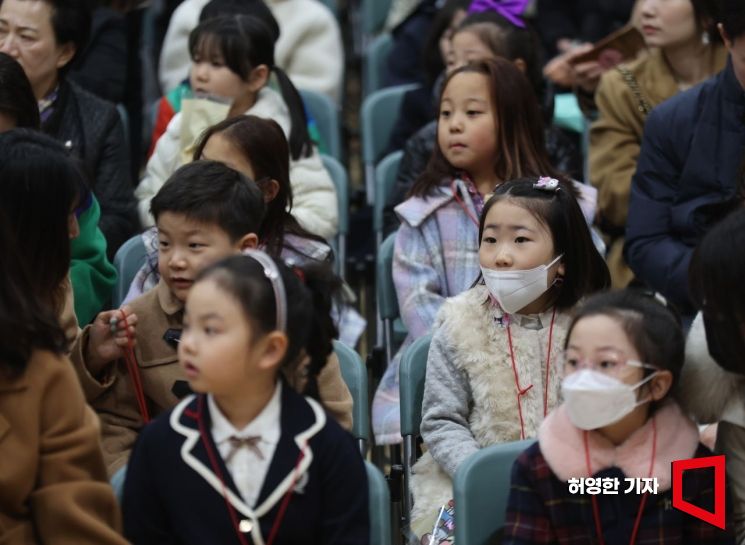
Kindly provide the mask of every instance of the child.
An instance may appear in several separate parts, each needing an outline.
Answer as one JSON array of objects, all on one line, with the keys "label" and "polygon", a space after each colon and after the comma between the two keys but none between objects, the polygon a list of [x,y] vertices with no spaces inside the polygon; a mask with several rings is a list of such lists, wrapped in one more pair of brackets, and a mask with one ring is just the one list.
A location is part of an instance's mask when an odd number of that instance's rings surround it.
[{"label": "child", "polygon": [[[183,304],[197,274],[204,268],[222,258],[258,246],[257,232],[264,215],[263,197],[256,184],[223,164],[211,161],[197,161],[179,169],[153,199],[151,208],[158,227],[160,280],[157,286],[121,310],[103,313],[84,332],[73,355],[90,403],[101,416],[104,454],[111,473],[125,463],[138,432],[149,416],[172,408],[189,390],[183,374],[176,364],[176,347],[182,326]],[[323,398],[337,417],[348,423],[351,419],[351,397],[340,376],[338,362],[334,359],[321,378]],[[116,361],[124,355],[120,347],[127,345],[136,324],[136,346],[134,351],[142,394],[134,387],[125,363]],[[118,318],[115,335],[110,332],[109,319]],[[301,387],[302,377],[289,377],[293,385]]]},{"label": "child", "polygon": [[69,361],[64,357],[67,347],[65,336],[45,295],[37,291],[34,278],[18,249],[5,213],[0,210],[0,304],[0,447],[0,483],[0,523],[2,542],[9,545],[30,545],[58,543],[72,543],[84,545],[119,545],[127,542],[116,532],[120,525],[119,509],[107,480],[98,439],[98,426],[94,414],[86,406],[84,397]]},{"label": "child", "polygon": [[364,465],[350,436],[326,416],[319,402],[300,396],[282,380],[282,371],[291,375],[303,351],[311,357],[312,367],[322,366],[331,352],[334,331],[325,276],[330,272],[317,269],[292,271],[259,250],[227,259],[204,270],[197,278],[187,302],[184,333],[179,346],[179,362],[195,393],[143,431],[128,467],[124,496],[125,534],[136,545],[176,542],[186,544],[222,543],[287,544],[294,543],[369,544],[367,485]]},{"label": "child", "polygon": [[[437,144],[427,168],[414,185],[410,198],[395,209],[402,223],[397,234],[393,264],[393,276],[403,321],[409,333],[402,350],[413,340],[428,332],[444,299],[456,295],[471,286],[478,276],[478,225],[484,201],[497,185],[507,180],[522,176],[560,176],[551,165],[543,144],[543,128],[540,110],[528,81],[512,62],[499,58],[462,67],[451,73],[445,83],[440,104]],[[373,423],[377,444],[400,443],[398,383],[398,355],[386,371],[375,396],[373,407]],[[588,193],[587,206],[592,209],[592,198]]]},{"label": "child", "polygon": [[[599,295],[587,301],[572,319],[565,344],[563,394],[564,403],[547,417],[539,429],[537,443],[527,449],[515,462],[502,543],[511,545],[540,543],[589,545],[609,543],[686,544],[733,544],[729,533],[671,507],[671,461],[712,455],[700,442],[696,425],[682,412],[672,394],[683,363],[684,343],[679,320],[656,299],[626,290]],[[699,471],[687,473],[683,481],[682,499],[713,513],[714,495],[713,474]],[[569,480],[590,477],[619,483],[617,495],[588,495],[580,483],[580,494],[571,494]],[[657,479],[650,493],[640,491],[624,492],[630,487],[626,479]]]},{"label": "child", "polygon": [[529,178],[510,181],[498,187],[484,207],[479,226],[479,260],[482,280],[463,293],[445,302],[439,312],[429,353],[422,409],[421,434],[429,451],[415,464],[412,486],[414,496],[413,531],[432,529],[438,510],[452,497],[451,480],[458,467],[469,455],[488,445],[533,437],[544,417],[559,400],[560,371],[558,361],[570,318],[568,313],[581,298],[609,286],[609,274],[602,258],[593,245],[585,219],[568,186],[549,178]]},{"label": "child", "polygon": [[[224,119],[245,113],[276,120],[288,137],[291,162],[290,178],[294,185],[295,207],[294,214],[308,231],[325,238],[332,238],[337,232],[337,203],[333,184],[309,138],[303,104],[298,92],[282,70],[274,65],[274,40],[271,31],[261,20],[250,16],[220,16],[205,21],[192,31],[189,45],[192,58],[191,88],[199,96],[212,96],[220,101],[216,102],[203,98],[190,101],[171,121],[165,134],[161,137],[147,166],[146,176],[136,190],[141,218],[145,225],[152,225],[149,209],[149,201],[175,169],[191,155],[197,137],[206,128]],[[281,95],[267,85],[272,73],[278,81]]]}]

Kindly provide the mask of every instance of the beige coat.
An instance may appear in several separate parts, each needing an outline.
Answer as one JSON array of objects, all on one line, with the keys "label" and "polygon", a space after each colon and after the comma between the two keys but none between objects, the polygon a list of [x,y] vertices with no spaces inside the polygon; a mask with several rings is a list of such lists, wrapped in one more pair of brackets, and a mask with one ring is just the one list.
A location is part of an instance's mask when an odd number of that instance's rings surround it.
[{"label": "beige coat", "polygon": [[118,534],[121,526],[119,509],[108,481],[100,447],[98,426],[94,414],[86,406],[84,397],[69,361],[46,351],[34,351],[24,374],[17,378],[0,375],[0,544],[5,545],[31,545],[39,543],[59,545],[99,545],[128,543]]},{"label": "beige coat", "polygon": [[[626,224],[631,183],[639,154],[646,115],[640,108],[640,101],[619,69],[613,69],[603,75],[595,96],[599,118],[591,125],[589,163],[590,181],[598,190],[598,212],[600,224],[623,230]],[[652,108],[679,92],[678,84],[660,50],[653,50],[650,54],[627,65],[623,65],[633,76],[637,83],[640,96]],[[622,259],[623,237],[614,236],[609,246],[608,263],[611,273],[614,287],[625,287],[633,278],[633,274]],[[723,46],[712,46],[709,54],[707,74],[714,75],[725,67],[727,55]]]},{"label": "beige coat", "polygon": [[[135,356],[139,365],[141,379],[151,418],[174,407],[180,399],[172,392],[175,382],[187,380],[177,362],[177,351],[162,339],[167,329],[182,329],[183,304],[173,297],[165,282],[161,281],[155,288],[131,302],[130,307],[137,317]],[[137,436],[143,424],[130,378],[124,361],[118,361],[103,372],[103,376],[93,377],[84,364],[84,349],[87,344],[89,330],[88,326],[83,332],[72,356],[88,401],[98,414],[101,421],[103,450],[107,467],[111,474],[126,463]],[[341,375],[338,359],[333,354],[319,377],[319,391],[321,399],[332,416],[346,429],[351,429],[352,419],[352,400],[351,395]],[[299,377],[292,377],[289,381],[295,388],[299,383]]]}]

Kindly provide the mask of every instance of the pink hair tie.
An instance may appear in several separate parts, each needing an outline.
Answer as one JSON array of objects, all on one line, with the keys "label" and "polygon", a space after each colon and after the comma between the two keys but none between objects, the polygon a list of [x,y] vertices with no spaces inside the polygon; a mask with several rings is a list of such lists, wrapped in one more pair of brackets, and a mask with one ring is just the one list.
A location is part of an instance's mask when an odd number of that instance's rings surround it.
[{"label": "pink hair tie", "polygon": [[544,177],[539,177],[538,181],[533,184],[533,188],[536,189],[555,193],[560,189],[559,180],[551,177]]}]

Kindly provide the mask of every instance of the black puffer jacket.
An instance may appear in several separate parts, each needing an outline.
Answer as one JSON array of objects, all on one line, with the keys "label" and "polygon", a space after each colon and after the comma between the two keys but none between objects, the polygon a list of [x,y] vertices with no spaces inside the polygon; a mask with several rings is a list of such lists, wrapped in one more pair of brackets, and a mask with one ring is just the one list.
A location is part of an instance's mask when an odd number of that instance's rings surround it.
[{"label": "black puffer jacket", "polygon": [[136,203],[129,177],[130,168],[128,148],[122,123],[116,108],[111,104],[89,93],[73,83],[62,80],[57,101],[52,115],[42,128],[46,133],[60,141],[81,159],[89,178],[89,183],[101,207],[101,217],[99,225],[107,240],[107,253],[111,259],[122,243],[139,231]]}]

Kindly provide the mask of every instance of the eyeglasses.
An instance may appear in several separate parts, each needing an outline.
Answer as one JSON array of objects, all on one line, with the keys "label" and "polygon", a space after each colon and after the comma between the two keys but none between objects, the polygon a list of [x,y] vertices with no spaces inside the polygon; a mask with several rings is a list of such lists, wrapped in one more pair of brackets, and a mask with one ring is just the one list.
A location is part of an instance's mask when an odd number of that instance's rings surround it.
[{"label": "eyeglasses", "polygon": [[598,354],[593,358],[586,358],[581,356],[574,349],[561,352],[559,361],[564,371],[565,375],[581,369],[591,369],[608,375],[617,376],[622,376],[627,373],[629,368],[654,369],[658,369],[656,367],[633,359],[627,358],[621,351],[604,351]]}]

